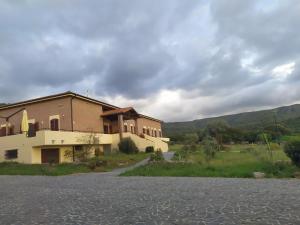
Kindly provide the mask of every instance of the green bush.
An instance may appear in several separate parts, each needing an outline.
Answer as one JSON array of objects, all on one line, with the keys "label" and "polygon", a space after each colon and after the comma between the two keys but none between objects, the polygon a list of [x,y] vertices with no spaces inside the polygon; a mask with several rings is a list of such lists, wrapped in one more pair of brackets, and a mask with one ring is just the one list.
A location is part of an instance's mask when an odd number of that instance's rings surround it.
[{"label": "green bush", "polygon": [[163,154],[161,150],[159,150],[157,151],[152,154],[151,153],[150,160],[152,162],[164,161],[164,159]]},{"label": "green bush", "polygon": [[284,147],[284,151],[286,154],[297,167],[300,167],[300,140],[293,140],[286,142],[286,143]]},{"label": "green bush", "polygon": [[88,165],[89,169],[94,170],[98,167],[105,166],[107,165],[107,161],[106,160],[102,160],[98,157],[94,157],[90,159],[89,159],[87,163],[87,167]]},{"label": "green bush", "polygon": [[131,138],[125,138],[121,140],[118,146],[119,146],[119,151],[124,153],[127,154],[133,154],[138,153],[138,149],[134,142],[133,142]]},{"label": "green bush", "polygon": [[206,161],[208,162],[215,157],[216,154],[218,150],[218,145],[217,141],[213,138],[209,136],[202,140],[203,147],[203,151],[205,158]]},{"label": "green bush", "polygon": [[154,147],[152,146],[147,146],[145,150],[146,153],[153,153],[154,151]]},{"label": "green bush", "polygon": [[189,155],[187,151],[180,150],[180,151],[175,152],[174,156],[173,156],[172,160],[177,161],[184,161],[188,158],[188,154]]}]

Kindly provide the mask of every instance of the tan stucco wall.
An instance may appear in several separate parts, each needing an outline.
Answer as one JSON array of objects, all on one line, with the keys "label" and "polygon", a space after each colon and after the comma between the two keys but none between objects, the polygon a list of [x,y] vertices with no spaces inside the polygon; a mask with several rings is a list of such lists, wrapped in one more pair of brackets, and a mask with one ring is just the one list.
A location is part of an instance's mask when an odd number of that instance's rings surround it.
[{"label": "tan stucco wall", "polygon": [[[15,161],[22,163],[41,163],[41,155],[40,148],[60,148],[60,162],[67,162],[71,160],[64,157],[64,150],[69,149],[74,145],[84,145],[88,144],[87,140],[91,134],[88,133],[78,132],[50,131],[48,130],[46,131],[38,131],[36,137],[27,138],[24,134],[14,135],[10,136],[0,137],[0,162],[5,161],[5,154],[6,150],[18,149],[18,157]],[[113,143],[113,136],[108,134],[103,134],[99,133],[94,135],[99,141],[100,145]]]},{"label": "tan stucco wall", "polygon": [[[0,116],[7,116],[23,108],[27,110],[29,120],[30,119],[35,119],[36,122],[39,122],[39,129],[50,129],[50,124],[49,117],[55,115],[59,115],[60,121],[59,123],[60,129],[67,130],[71,130],[71,110],[70,103],[71,97],[64,97],[59,99],[55,99],[43,102],[29,104],[25,106],[16,107],[8,109],[0,109]],[[14,131],[18,133],[20,132],[20,126],[22,118],[22,112],[21,112],[10,118],[12,119],[8,122],[14,126]],[[0,118],[0,125],[5,123],[5,119]]]},{"label": "tan stucco wall", "polygon": [[73,101],[73,126],[75,131],[79,131],[88,132],[92,131],[95,132],[103,133],[103,120],[101,116],[102,112],[102,106],[98,104],[74,98]]},{"label": "tan stucco wall", "polygon": [[159,138],[152,137],[147,135],[143,135],[145,136],[145,139],[150,140],[153,144],[153,146],[155,150],[159,150],[159,149],[163,152],[167,152],[168,150],[168,143],[164,141]]},{"label": "tan stucco wall", "polygon": [[0,161],[6,161],[5,158],[5,154],[6,150],[9,150],[18,149],[18,158],[14,161],[22,163],[32,163],[32,147],[34,144],[35,140],[26,137],[25,134],[19,134],[21,135],[17,135],[2,137],[0,137]]},{"label": "tan stucco wall", "polygon": [[[73,161],[72,157],[66,157],[65,155],[66,151],[72,151],[72,146],[53,146],[49,147],[43,147],[46,149],[52,149],[50,148],[57,149],[58,147],[59,151],[59,162],[62,163],[69,163]],[[41,164],[41,152],[43,148],[41,147],[35,147],[33,148],[32,149],[32,164]]]},{"label": "tan stucco wall", "polygon": [[147,146],[153,146],[155,150],[161,149],[163,152],[167,152],[168,150],[168,144],[158,138],[153,137],[146,135],[145,134],[145,138],[142,138],[134,134],[127,132],[128,133],[124,133],[123,136],[125,138],[131,138],[138,148],[140,152],[141,151],[144,152]]}]

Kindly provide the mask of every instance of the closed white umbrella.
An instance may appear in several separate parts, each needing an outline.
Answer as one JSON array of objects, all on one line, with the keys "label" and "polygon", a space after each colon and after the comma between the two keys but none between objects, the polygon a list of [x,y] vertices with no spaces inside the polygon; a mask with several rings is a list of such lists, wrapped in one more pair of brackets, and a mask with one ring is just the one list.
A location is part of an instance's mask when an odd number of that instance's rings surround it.
[{"label": "closed white umbrella", "polygon": [[28,133],[29,130],[28,119],[27,111],[25,110],[24,109],[22,118],[21,129],[22,133]]}]

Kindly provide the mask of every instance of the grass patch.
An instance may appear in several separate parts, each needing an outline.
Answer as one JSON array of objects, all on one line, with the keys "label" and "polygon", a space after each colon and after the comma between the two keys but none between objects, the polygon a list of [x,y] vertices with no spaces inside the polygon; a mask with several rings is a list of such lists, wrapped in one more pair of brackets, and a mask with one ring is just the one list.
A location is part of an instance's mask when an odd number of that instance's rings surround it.
[{"label": "grass patch", "polygon": [[37,175],[56,176],[73,174],[77,173],[100,172],[105,172],[110,171],[114,169],[128,166],[132,165],[148,157],[148,155],[144,153],[133,154],[129,155],[120,153],[115,153],[117,154],[113,154],[105,156],[100,156],[101,160],[104,160],[108,163],[104,166],[97,167],[95,170],[91,170],[88,166],[84,164],[80,164],[66,163],[54,165],[35,164],[29,165],[31,164],[23,164],[11,162],[6,162],[0,163],[0,175]]},{"label": "grass patch", "polygon": [[[224,151],[218,152],[215,158],[208,163],[205,161],[204,156],[201,150],[188,154],[185,162],[172,162],[174,163],[163,162],[153,163],[133,169],[122,174],[122,176],[172,176],[195,177],[233,177],[248,178],[253,177],[253,172],[265,172],[266,177],[287,178],[293,178],[295,172],[299,171],[299,168],[293,166],[288,158],[281,149],[273,152],[274,164],[269,161],[265,146],[261,145],[235,145],[229,147]],[[181,148],[177,145],[175,147],[176,151]]]}]

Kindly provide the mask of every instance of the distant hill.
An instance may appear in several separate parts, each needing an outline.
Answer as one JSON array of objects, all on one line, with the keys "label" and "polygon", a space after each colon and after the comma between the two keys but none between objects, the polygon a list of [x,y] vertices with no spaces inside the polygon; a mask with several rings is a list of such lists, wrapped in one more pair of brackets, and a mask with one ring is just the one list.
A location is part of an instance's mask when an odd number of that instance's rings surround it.
[{"label": "distant hill", "polygon": [[164,133],[167,137],[169,135],[193,132],[200,129],[205,128],[208,123],[215,121],[222,120],[227,122],[230,126],[238,128],[250,129],[256,129],[269,124],[274,123],[275,117],[279,123],[284,124],[295,132],[300,132],[300,104],[295,104],[295,105],[279,107],[274,109],[242,113],[230,115],[221,116],[212,118],[201,119],[192,121],[182,122],[177,122],[165,123],[163,127]]}]

